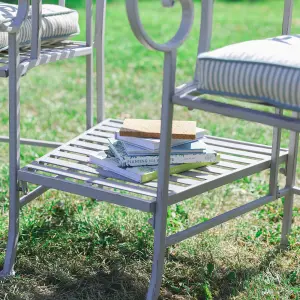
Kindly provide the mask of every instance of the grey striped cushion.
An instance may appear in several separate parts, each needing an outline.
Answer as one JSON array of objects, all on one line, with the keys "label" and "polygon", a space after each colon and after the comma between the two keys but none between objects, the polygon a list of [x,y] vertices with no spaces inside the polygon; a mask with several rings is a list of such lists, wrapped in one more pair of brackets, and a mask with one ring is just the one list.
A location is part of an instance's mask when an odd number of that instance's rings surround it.
[{"label": "grey striped cushion", "polygon": [[[55,5],[48,5],[46,4],[42,6],[42,45],[45,45],[57,42],[66,39],[71,36],[78,34],[80,32],[78,20],[79,19],[78,14],[75,10],[72,10],[61,6]],[[17,5],[8,4],[6,3],[0,2],[0,31],[5,29],[5,23],[8,23],[11,19],[15,17],[17,12]],[[31,12],[30,10],[28,19],[24,23],[20,31],[20,46],[23,48],[29,47],[31,43],[32,28],[31,25]],[[8,33],[4,32],[0,32],[0,51],[6,50],[8,47]]]},{"label": "grey striped cushion", "polygon": [[231,45],[212,51],[200,54],[198,58],[198,71],[197,78],[199,91],[203,94],[213,94],[254,101],[265,102],[282,108],[300,111],[300,35],[290,35],[261,40],[254,40]]}]

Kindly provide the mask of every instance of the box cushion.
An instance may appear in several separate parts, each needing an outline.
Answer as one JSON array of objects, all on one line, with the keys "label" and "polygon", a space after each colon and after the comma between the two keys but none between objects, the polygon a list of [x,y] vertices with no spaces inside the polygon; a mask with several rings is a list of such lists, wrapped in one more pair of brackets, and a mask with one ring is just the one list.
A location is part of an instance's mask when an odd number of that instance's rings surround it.
[{"label": "box cushion", "polygon": [[198,81],[198,90],[203,94],[213,94],[232,97],[245,100],[263,102],[282,108],[300,111],[300,35],[285,35],[267,39],[249,41],[231,45],[212,51],[200,54],[197,61],[198,65],[197,79]]},{"label": "box cushion", "polygon": [[[61,41],[80,33],[80,30],[78,20],[79,19],[78,12],[58,5],[44,4],[46,5],[42,5],[42,31],[41,33],[42,45],[47,45]],[[19,6],[0,2],[0,30],[5,28],[4,24],[9,22],[16,16],[18,7]],[[23,24],[20,30],[20,44],[21,48],[25,48],[30,47],[32,34],[31,13],[31,7],[30,9],[28,17]],[[0,51],[6,50],[8,47],[8,33],[4,32],[0,32]]]}]

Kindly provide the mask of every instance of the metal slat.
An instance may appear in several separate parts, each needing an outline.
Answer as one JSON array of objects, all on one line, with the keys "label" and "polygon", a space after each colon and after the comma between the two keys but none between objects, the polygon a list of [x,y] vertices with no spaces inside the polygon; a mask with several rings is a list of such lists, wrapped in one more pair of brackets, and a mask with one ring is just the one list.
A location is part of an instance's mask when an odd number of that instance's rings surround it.
[{"label": "metal slat", "polygon": [[[185,189],[184,187],[177,185],[176,185],[169,183],[169,190],[176,193],[180,193],[184,191]],[[158,185],[156,181],[153,181],[145,183],[143,185],[151,187],[157,188],[157,184]]]},{"label": "metal slat", "polygon": [[130,192],[147,196],[156,197],[156,191],[152,189],[143,186],[143,187],[136,185],[122,183],[102,178],[96,176],[81,174],[73,171],[60,169],[54,167],[32,164],[27,167],[30,169],[37,170],[43,172],[47,172],[51,174],[60,176],[64,178],[70,178],[83,181],[87,183],[99,184],[105,186],[109,188],[113,188],[123,190]]},{"label": "metal slat", "polygon": [[191,171],[187,171],[179,174],[182,175],[193,178],[197,178],[203,180],[203,181],[208,180],[216,179],[217,177],[217,175],[205,174],[207,173],[192,171],[194,170],[189,170]]},{"label": "metal slat", "polygon": [[88,155],[95,155],[100,152],[98,151],[88,150],[83,148],[71,146],[66,145],[61,148],[60,149],[61,153],[62,151],[69,152],[78,153]]},{"label": "metal slat", "polygon": [[25,75],[29,70],[35,67],[53,62],[72,58],[82,56],[86,56],[92,54],[93,48],[94,47],[88,47],[84,44],[80,45],[81,44],[77,44],[76,47],[67,47],[59,49],[60,48],[53,48],[43,49],[41,52],[39,59],[34,60],[26,59],[20,64],[20,69],[21,75]]},{"label": "metal slat", "polygon": [[72,173],[70,170],[62,169],[55,167],[46,165],[42,165],[35,162],[32,163],[26,166],[27,167],[23,169],[27,170],[28,168],[28,172],[37,171],[39,171],[52,174],[55,175],[60,176],[64,178],[66,177],[78,180],[85,181],[89,180],[90,176],[91,175],[81,174],[80,173],[76,174]]},{"label": "metal slat", "polygon": [[240,164],[238,164],[226,162],[221,160],[220,162],[216,164],[216,166],[225,167],[225,168],[234,169],[238,169],[245,166],[246,165]]},{"label": "metal slat", "polygon": [[199,184],[198,186],[194,186],[186,189],[179,194],[174,194],[169,197],[169,205],[174,204],[181,201],[203,193],[239,179],[253,174],[268,168],[270,167],[270,159],[268,159],[252,165],[246,166],[243,168],[227,173],[220,175],[215,178],[211,179]]},{"label": "metal slat", "polygon": [[79,141],[77,140],[71,143],[70,144],[70,145],[74,145],[84,147],[84,148],[96,151],[100,151],[107,150],[108,148],[107,146],[103,146],[96,144],[85,142]]},{"label": "metal slat", "polygon": [[81,163],[89,163],[90,161],[89,157],[81,155],[73,154],[67,152],[59,151],[54,151],[49,154],[49,157],[56,158],[56,157],[60,158],[60,157],[69,159],[74,160]]},{"label": "metal slat", "polygon": [[106,121],[102,124],[105,125],[106,125],[116,128],[122,128],[123,124],[123,122],[121,121],[117,122],[113,120],[110,120],[112,119]]},{"label": "metal slat", "polygon": [[111,138],[115,136],[113,133],[101,132],[103,131],[95,130],[98,128],[96,128],[93,130],[88,132],[89,135],[98,136],[98,137]]},{"label": "metal slat", "polygon": [[232,171],[229,171],[231,170],[225,169],[209,166],[205,167],[204,167],[197,169],[200,170],[207,171],[212,173],[219,174],[226,174]]},{"label": "metal slat", "polygon": [[[37,59],[31,59],[31,48],[21,52],[20,63],[20,69],[21,75],[23,75],[33,68],[40,65],[46,64],[57,61],[77,57],[82,56],[86,56],[91,54],[93,50],[93,46],[87,47],[85,42],[69,41],[64,41],[64,42],[54,45],[46,47],[42,47],[40,53],[40,57]],[[5,63],[5,65],[0,68],[0,77],[9,77],[8,56],[6,52],[0,54],[0,62]]]},{"label": "metal slat", "polygon": [[[132,180],[120,175],[107,170],[102,172],[101,168],[100,170],[99,168],[99,174],[104,177],[107,178],[116,178],[116,179],[137,184],[136,182]],[[142,186],[150,189],[150,188],[156,191],[156,187],[151,187],[153,186],[146,183],[143,183]],[[173,194],[175,192],[171,190],[169,193],[169,195]]]},{"label": "metal slat", "polygon": [[[177,182],[181,184],[190,185],[192,185],[199,184],[199,180],[192,179],[187,177],[182,177],[178,176],[172,175],[170,177],[170,181]],[[181,176],[181,173],[180,174]]]},{"label": "metal slat", "polygon": [[225,154],[221,154],[221,161],[230,161],[237,162],[243,164],[252,164],[257,162],[257,160],[241,157],[230,155]]},{"label": "metal slat", "polygon": [[106,144],[107,146],[108,142],[107,138],[103,138],[91,135],[88,132],[88,134],[81,136],[80,139],[83,140],[89,141],[96,142],[104,144]]},{"label": "metal slat", "polygon": [[96,129],[105,131],[109,132],[114,133],[117,131],[119,131],[115,128],[103,125],[101,125],[96,128]]},{"label": "metal slat", "polygon": [[237,155],[248,158],[253,158],[262,160],[263,159],[268,159],[270,156],[265,155],[256,153],[239,150],[238,150],[227,148],[216,146],[211,146],[209,147],[217,152],[219,152],[232,155]]},{"label": "metal slat", "polygon": [[98,174],[98,172],[94,168],[87,166],[83,164],[74,163],[69,161],[58,159],[53,158],[49,157],[44,157],[38,160],[39,163],[45,163],[63,167],[72,169],[93,174]]},{"label": "metal slat", "polygon": [[[270,145],[258,144],[250,142],[248,142],[240,140],[235,140],[227,138],[214,136],[207,135],[204,137],[210,140],[222,141],[226,142],[230,142],[230,143],[234,142],[236,144],[247,145],[256,147],[261,148],[268,149],[272,149],[272,147]],[[283,151],[287,151],[287,149],[283,148],[280,149]]]},{"label": "metal slat", "polygon": [[205,139],[206,140],[204,140],[207,145],[211,145],[223,147],[231,149],[235,149],[244,151],[262,154],[266,154],[269,155],[272,153],[272,149],[269,149],[263,148],[247,145],[238,144],[231,142],[229,142]]},{"label": "metal slat", "polygon": [[125,122],[123,120],[119,119],[113,119],[110,118],[106,119],[106,120],[118,123],[122,124]]},{"label": "metal slat", "polygon": [[[110,171],[102,171],[100,168],[99,173],[100,175],[106,178],[116,178],[116,179],[137,184],[136,182],[121,175],[114,173]],[[148,188],[146,189],[150,189],[150,188],[156,192],[156,188],[151,186],[147,185],[147,183],[145,183],[141,186]],[[170,191],[169,194],[170,195],[174,193],[173,191]]]},{"label": "metal slat", "polygon": [[46,176],[40,174],[30,173],[28,171],[20,170],[18,173],[19,177],[28,182],[51,188],[83,196],[100,200],[139,210],[147,212],[153,212],[155,209],[155,201],[151,200],[147,201],[133,196],[126,195],[111,191],[107,190],[103,190],[89,185],[81,185],[62,179],[55,178]]}]

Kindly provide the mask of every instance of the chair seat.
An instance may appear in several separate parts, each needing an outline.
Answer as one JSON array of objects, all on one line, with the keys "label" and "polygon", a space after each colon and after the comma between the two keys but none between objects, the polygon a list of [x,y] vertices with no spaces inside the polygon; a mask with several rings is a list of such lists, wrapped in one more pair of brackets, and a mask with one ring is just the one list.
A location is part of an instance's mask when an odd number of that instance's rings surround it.
[{"label": "chair seat", "polygon": [[300,35],[287,35],[261,40],[256,40],[239,43],[231,45],[212,51],[203,53],[198,56],[198,69],[197,76],[198,84],[197,88],[201,94],[212,94],[226,96],[240,99],[250,101],[262,102],[286,109],[300,111]]},{"label": "chair seat", "polygon": [[[50,5],[46,4],[42,6],[42,22],[41,35],[42,45],[49,45],[66,39],[72,36],[80,33],[78,12],[58,5]],[[4,25],[12,20],[16,16],[18,7],[19,6],[0,2],[0,31],[5,29]],[[22,26],[20,32],[20,44],[21,48],[26,48],[30,47],[32,34],[31,14],[31,10],[30,8],[29,16]],[[8,32],[0,32],[0,52],[8,49]]]}]

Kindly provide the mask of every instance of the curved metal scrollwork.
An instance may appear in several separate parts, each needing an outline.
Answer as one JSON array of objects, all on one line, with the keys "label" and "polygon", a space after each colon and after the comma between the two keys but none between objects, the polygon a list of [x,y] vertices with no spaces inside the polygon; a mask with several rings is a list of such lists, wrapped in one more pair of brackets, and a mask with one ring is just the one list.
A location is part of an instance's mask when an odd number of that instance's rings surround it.
[{"label": "curved metal scrollwork", "polygon": [[13,33],[18,31],[22,25],[25,20],[27,19],[29,11],[30,4],[30,0],[19,0],[18,3],[18,8],[17,13],[15,18],[13,18],[11,22],[7,24],[8,23],[2,23],[0,26],[0,31],[3,31]]},{"label": "curved metal scrollwork", "polygon": [[[128,18],[132,29],[137,39],[146,47],[150,49],[164,52],[168,52],[173,50],[177,48],[185,41],[188,36],[190,31],[193,24],[194,16],[194,8],[192,0],[179,0],[182,7],[182,17],[180,26],[177,32],[174,37],[167,42],[163,44],[159,44],[154,41],[149,37],[145,31],[140,19],[139,12],[138,4],[138,0],[127,0],[126,5]],[[173,7],[174,1],[172,0],[161,0],[163,7]]]}]

